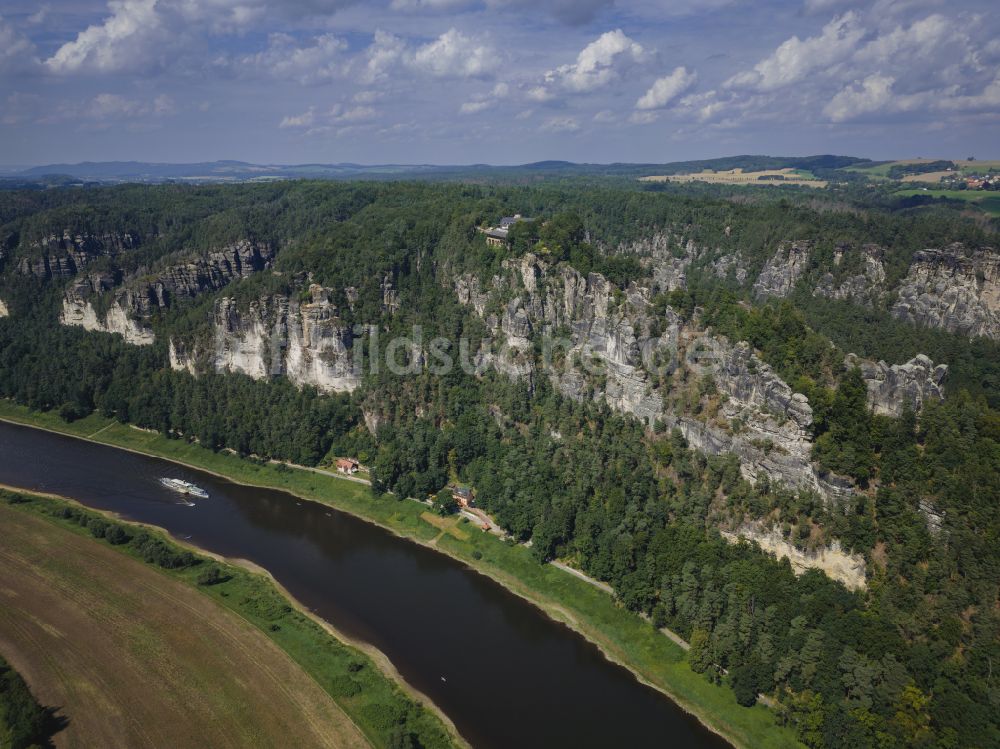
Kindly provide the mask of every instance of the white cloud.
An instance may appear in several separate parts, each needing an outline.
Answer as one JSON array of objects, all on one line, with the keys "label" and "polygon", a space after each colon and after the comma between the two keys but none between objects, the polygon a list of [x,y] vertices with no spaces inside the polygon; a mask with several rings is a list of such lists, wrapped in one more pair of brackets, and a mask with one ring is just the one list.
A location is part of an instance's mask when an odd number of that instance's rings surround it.
[{"label": "white cloud", "polygon": [[504,82],[501,82],[496,84],[488,94],[475,96],[471,101],[462,104],[459,111],[463,114],[475,114],[495,107],[498,103],[509,95],[510,91],[510,85]]},{"label": "white cloud", "polygon": [[479,77],[492,72],[498,65],[499,61],[497,53],[490,45],[466,35],[452,28],[433,41],[416,49],[409,61],[410,66],[422,72],[437,77]]},{"label": "white cloud", "polygon": [[393,10],[409,12],[419,12],[423,11],[438,12],[463,9],[468,7],[472,4],[472,0],[392,0],[389,7]]},{"label": "white cloud", "polygon": [[679,101],[680,107],[693,113],[696,118],[701,121],[711,120],[730,106],[731,102],[720,99],[717,90],[711,90],[703,93],[688,95]]},{"label": "white cloud", "polygon": [[375,31],[373,42],[365,52],[366,63],[360,78],[364,83],[373,83],[385,79],[390,71],[402,58],[405,48],[405,43],[401,38],[383,30],[379,29]]},{"label": "white cloud", "polygon": [[548,119],[541,125],[539,129],[544,132],[550,132],[554,133],[565,132],[573,132],[580,129],[579,122],[573,117],[554,117]]},{"label": "white cloud", "polygon": [[636,111],[631,114],[628,121],[633,124],[643,125],[655,123],[659,117],[659,113],[655,111]]},{"label": "white cloud", "polygon": [[27,23],[30,25],[38,25],[44,22],[51,8],[46,4],[39,6],[38,10],[27,18]]},{"label": "white cloud", "polygon": [[564,65],[545,73],[545,83],[549,86],[557,86],[571,92],[578,93],[590,92],[606,86],[619,78],[623,71],[635,64],[644,61],[647,55],[643,47],[623,33],[621,29],[605,33],[585,47],[579,54],[575,63]]},{"label": "white cloud", "polygon": [[554,98],[554,94],[543,86],[537,86],[530,89],[526,92],[526,95],[529,100],[541,103],[548,101]]},{"label": "white cloud", "polygon": [[150,50],[150,42],[160,29],[161,20],[156,10],[157,0],[112,0],[108,3],[111,14],[103,23],[90,26],[78,34],[75,40],[62,45],[45,63],[55,73],[70,73],[85,69],[91,69],[102,72],[116,71],[131,67],[139,60],[147,59]]},{"label": "white cloud", "polygon": [[285,116],[279,124],[279,128],[301,128],[310,127],[315,123],[316,117],[314,108],[310,107],[307,111],[301,114]]},{"label": "white cloud", "polygon": [[894,90],[896,78],[876,73],[839,91],[824,108],[823,113],[834,122],[841,122],[872,114],[887,114],[918,111],[933,112],[956,112],[1000,109],[1000,72],[977,93],[962,93],[957,86],[925,90],[912,93],[899,93]]},{"label": "white cloud", "polygon": [[827,69],[831,66],[840,63],[854,51],[864,35],[858,16],[853,10],[826,23],[820,35],[802,40],[794,36],[785,41],[769,56],[759,62],[753,69],[736,74],[726,82],[726,87],[743,88],[761,91],[772,91],[801,81],[814,72]]},{"label": "white cloud", "polygon": [[301,129],[306,131],[306,136],[334,131],[339,135],[361,123],[369,122],[377,118],[378,112],[373,107],[361,105],[348,107],[338,103],[325,112],[319,114],[315,107],[311,107],[306,111],[297,115],[290,115],[283,118],[278,127],[282,129]]},{"label": "white cloud", "polygon": [[837,93],[824,108],[824,112],[831,120],[838,122],[853,118],[863,114],[879,110],[889,104],[892,99],[892,87],[894,83],[894,78],[877,74],[872,74],[859,83],[846,88]]},{"label": "white cloud", "polygon": [[32,62],[37,63],[34,57],[34,45],[0,17],[0,71],[24,67]]},{"label": "white cloud", "polygon": [[677,67],[670,75],[657,79],[645,95],[636,102],[636,108],[642,110],[660,109],[665,107],[693,86],[697,78],[695,72],[690,72],[684,67]]},{"label": "white cloud", "polygon": [[268,46],[264,51],[242,58],[239,64],[241,68],[248,68],[268,76],[291,79],[304,84],[329,81],[342,75],[346,64],[343,56],[348,47],[347,43],[332,34],[325,34],[315,38],[309,46],[298,46],[295,38],[282,32],[269,35]]},{"label": "white cloud", "polygon": [[460,107],[460,114],[474,114],[493,108],[496,104],[496,102],[488,100],[483,101],[472,101],[463,103]]}]

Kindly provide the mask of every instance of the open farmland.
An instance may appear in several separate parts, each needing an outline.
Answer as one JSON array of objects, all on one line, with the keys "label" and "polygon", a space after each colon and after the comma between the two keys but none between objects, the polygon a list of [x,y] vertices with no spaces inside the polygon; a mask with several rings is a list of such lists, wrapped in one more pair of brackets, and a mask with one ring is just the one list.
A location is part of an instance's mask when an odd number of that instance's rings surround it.
[{"label": "open farmland", "polygon": [[54,739],[56,746],[265,747],[269,746],[368,747],[362,734],[322,688],[259,630],[186,584],[98,542],[36,516],[0,504],[0,651],[23,676],[42,705],[54,706],[69,723]]},{"label": "open farmland", "polygon": [[816,179],[808,172],[791,168],[755,171],[745,171],[739,167],[732,170],[722,171],[705,170],[699,173],[670,175],[657,175],[641,177],[639,181],[650,182],[676,182],[680,183],[699,182],[733,185],[797,185],[821,188],[827,185],[826,181]]}]

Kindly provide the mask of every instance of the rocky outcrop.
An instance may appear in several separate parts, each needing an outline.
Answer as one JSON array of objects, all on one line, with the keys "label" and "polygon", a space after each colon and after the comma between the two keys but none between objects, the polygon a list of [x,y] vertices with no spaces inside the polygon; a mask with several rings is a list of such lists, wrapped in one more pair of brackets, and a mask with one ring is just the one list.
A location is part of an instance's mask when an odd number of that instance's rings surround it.
[{"label": "rocky outcrop", "polygon": [[98,295],[110,288],[111,282],[106,274],[95,274],[77,280],[65,291],[60,318],[60,322],[65,325],[82,327],[87,330],[111,333],[123,336],[128,343],[136,345],[151,345],[155,340],[155,334],[136,319],[136,309],[141,306],[141,300],[128,290],[116,296],[106,310],[99,312],[95,305]]},{"label": "rocky outcrop", "polygon": [[[794,391],[744,343],[736,345],[683,322],[669,306],[661,319],[655,315],[648,288],[633,286],[623,292],[597,273],[585,277],[565,265],[553,267],[531,255],[507,262],[485,291],[476,280],[465,276],[454,283],[458,300],[486,314],[485,321],[495,340],[480,353],[480,362],[512,377],[535,377],[538,364],[531,353],[535,341],[542,341],[541,373],[567,398],[602,400],[615,409],[635,416],[651,428],[660,423],[680,430],[691,446],[709,454],[733,453],[740,459],[742,472],[751,482],[764,478],[838,499],[852,492],[848,482],[819,476],[811,464],[810,428],[813,414],[806,398]],[[665,402],[673,393],[709,377],[716,389],[714,413],[708,417]],[[500,307],[502,314],[491,314],[488,310]]]},{"label": "rocky outcrop", "polygon": [[[838,282],[833,273],[825,273],[814,291],[814,295],[837,300],[842,300],[865,306],[871,306],[883,295],[886,278],[886,274],[883,262],[884,249],[876,245],[865,245],[862,249],[862,267],[859,273],[846,277]],[[840,265],[849,248],[837,248],[834,259],[835,265]]]},{"label": "rocky outcrop", "polygon": [[218,291],[230,283],[270,267],[275,257],[274,249],[270,244],[246,240],[242,240],[188,262],[168,266],[151,277],[139,280],[131,284],[143,302],[140,314],[147,317],[156,308],[169,308],[178,299],[192,299],[200,294]]},{"label": "rocky outcrop", "polygon": [[742,257],[738,254],[728,254],[717,258],[711,264],[711,269],[715,276],[721,279],[734,281],[741,286],[745,283],[748,276],[748,271]]},{"label": "rocky outcrop", "polygon": [[811,251],[811,243],[804,241],[798,242],[783,242],[774,256],[766,263],[753,287],[754,294],[759,299],[770,297],[782,298],[789,295],[808,268]]},{"label": "rocky outcrop", "polygon": [[[146,323],[155,311],[170,308],[178,299],[190,299],[202,293],[217,291],[229,283],[269,267],[274,257],[273,249],[266,243],[242,241],[185,263],[170,265],[155,275],[131,280],[122,286],[121,274],[117,272],[92,273],[74,281],[65,291],[61,319],[63,324],[80,326],[88,329],[122,334],[128,342],[142,345],[154,342],[154,335]],[[106,308],[106,313],[97,312],[102,307]]]},{"label": "rocky outcrop", "polygon": [[787,558],[796,574],[801,574],[811,569],[821,570],[831,578],[839,581],[851,590],[865,589],[867,583],[865,559],[860,555],[847,553],[843,550],[839,541],[834,540],[830,546],[810,551],[800,549],[788,542],[782,535],[779,527],[765,529],[756,524],[745,524],[733,532],[721,531],[722,536],[732,543],[746,541],[758,544],[762,550],[774,555],[778,559]]},{"label": "rocky outcrop", "polygon": [[655,293],[687,288],[687,272],[700,253],[694,242],[665,231],[625,244],[619,244],[615,254],[636,255],[647,270],[651,283],[651,290]]},{"label": "rocky outcrop", "polygon": [[849,481],[840,477],[820,475],[811,463],[810,429],[813,419],[812,410],[805,395],[795,392],[766,364],[757,357],[747,343],[732,345],[723,337],[702,335],[687,347],[684,367],[699,377],[710,376],[719,396],[718,410],[713,419],[698,418],[689,414],[666,413],[662,418],[667,425],[680,431],[690,446],[709,455],[732,454],[739,458],[742,476],[755,483],[763,479],[801,490],[812,491],[836,503],[853,493]]},{"label": "rocky outcrop", "polygon": [[897,417],[908,407],[918,413],[926,402],[944,400],[943,382],[947,375],[948,367],[943,364],[935,366],[930,358],[922,354],[918,355],[905,364],[889,365],[883,361],[876,362],[861,359],[851,353],[844,362],[847,367],[859,366],[868,389],[868,403],[875,413]]},{"label": "rocky outcrop", "polygon": [[916,253],[908,274],[897,290],[897,299],[892,308],[892,314],[898,318],[920,326],[934,327],[968,336],[982,336],[1000,340],[1000,255],[991,250],[981,250],[967,254],[962,245],[953,245],[945,250],[924,250]]},{"label": "rocky outcrop", "polygon": [[176,369],[197,370],[197,362],[204,358],[212,369],[218,371],[241,372],[255,379],[284,376],[299,386],[311,385],[328,392],[352,391],[360,384],[360,373],[355,371],[352,351],[354,339],[352,330],[337,317],[337,308],[330,301],[330,290],[313,284],[310,288],[310,302],[278,295],[256,300],[243,310],[233,298],[222,298],[215,304],[212,345],[207,352],[189,352],[182,342],[171,341],[171,364]]},{"label": "rocky outcrop", "polygon": [[66,230],[60,235],[50,235],[33,244],[29,255],[21,259],[17,267],[20,274],[32,276],[42,280],[70,278],[81,272],[92,262],[99,257],[116,255],[139,246],[139,238],[129,233],[104,233],[100,234],[76,233]]}]

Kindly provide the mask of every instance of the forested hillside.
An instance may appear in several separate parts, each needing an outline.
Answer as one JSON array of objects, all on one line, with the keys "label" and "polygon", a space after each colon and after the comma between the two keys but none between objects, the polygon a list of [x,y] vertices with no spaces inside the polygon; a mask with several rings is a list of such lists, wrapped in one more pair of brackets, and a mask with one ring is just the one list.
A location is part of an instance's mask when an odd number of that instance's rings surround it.
[{"label": "forested hillside", "polygon": [[[315,465],[335,455],[355,455],[370,468],[375,491],[424,498],[457,481],[474,488],[478,504],[542,561],[561,559],[612,585],[620,604],[689,639],[691,668],[732,687],[740,704],[753,705],[762,694],[775,700],[775,720],[793,725],[807,747],[1000,746],[1000,511],[1000,265],[993,229],[939,211],[888,213],[839,197],[597,187],[287,182],[223,187],[133,187],[0,193],[0,395],[72,420],[93,411],[218,449]],[[507,244],[490,245],[481,230],[516,214]],[[801,565],[765,553],[753,542],[765,540]]]}]

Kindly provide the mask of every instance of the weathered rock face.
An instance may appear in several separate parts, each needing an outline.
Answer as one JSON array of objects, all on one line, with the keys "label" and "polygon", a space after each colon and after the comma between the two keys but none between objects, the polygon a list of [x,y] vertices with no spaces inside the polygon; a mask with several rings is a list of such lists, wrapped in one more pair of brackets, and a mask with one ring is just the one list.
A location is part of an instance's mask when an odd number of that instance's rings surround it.
[{"label": "weathered rock face", "polygon": [[352,349],[354,339],[351,329],[338,318],[336,308],[329,300],[330,290],[313,284],[310,288],[311,301],[303,303],[284,296],[274,296],[252,302],[247,309],[241,310],[233,298],[222,298],[217,302],[214,315],[214,336],[211,349],[203,354],[189,351],[182,342],[171,341],[171,366],[195,372],[203,356],[215,371],[242,372],[256,379],[284,376],[298,386],[310,385],[329,392],[351,391],[360,384],[360,374],[354,371]]},{"label": "weathered rock face", "polygon": [[153,279],[135,283],[136,291],[144,301],[140,313],[147,317],[154,308],[169,308],[177,299],[194,298],[200,294],[218,291],[228,284],[270,267],[275,255],[273,247],[266,243],[243,240],[186,263],[169,266],[155,275]]},{"label": "weathered rock face", "polygon": [[65,292],[60,319],[61,324],[82,327],[87,330],[112,333],[122,335],[128,343],[136,345],[151,345],[155,340],[154,333],[136,320],[136,309],[141,306],[141,300],[128,290],[121,293],[114,299],[103,315],[98,313],[94,303],[98,294],[107,290],[112,282],[107,275],[96,274],[76,280]]},{"label": "weathered rock face", "polygon": [[[824,274],[814,292],[814,296],[822,296],[837,300],[844,300],[865,306],[872,306],[883,293],[886,280],[886,273],[883,263],[884,249],[876,245],[865,245],[862,249],[862,271],[843,280],[838,284],[832,273]],[[835,257],[835,264],[839,265],[844,255],[850,249],[839,249]]]},{"label": "weathered rock face", "polygon": [[745,283],[748,276],[748,271],[740,254],[728,254],[715,259],[711,264],[711,268],[716,277],[723,279],[731,279],[741,286]]},{"label": "weathered rock face", "polygon": [[732,345],[723,337],[703,335],[697,339],[697,347],[688,345],[684,366],[690,372],[711,377],[721,397],[717,414],[711,420],[686,414],[665,414],[663,418],[667,425],[679,429],[691,447],[710,455],[729,453],[739,458],[742,476],[755,483],[764,478],[796,489],[813,491],[830,500],[838,501],[852,494],[850,482],[839,477],[819,475],[811,463],[812,444],[809,429],[814,418],[806,396],[794,392],[771,368],[757,357],[747,343]]},{"label": "weathered rock face", "polygon": [[[229,283],[269,267],[275,253],[269,245],[242,241],[187,263],[169,266],[155,276],[134,281],[121,287],[121,274],[116,272],[93,273],[75,280],[65,291],[61,321],[68,325],[78,325],[90,330],[120,333],[131,343],[142,345],[153,342],[155,336],[145,323],[156,310],[168,308],[178,299],[192,298],[200,294],[219,290]],[[98,315],[96,302],[99,296],[111,294],[105,316]]]},{"label": "weathered rock face", "polygon": [[1000,341],[1000,255],[991,250],[982,250],[966,255],[961,245],[953,245],[945,250],[924,250],[916,253],[908,274],[897,290],[898,298],[892,308],[893,316],[917,325],[941,328],[947,331],[969,336],[984,336]]},{"label": "weathered rock face", "polygon": [[101,256],[113,256],[137,247],[140,238],[128,233],[74,234],[67,230],[60,236],[52,235],[34,243],[32,256],[22,258],[17,267],[20,274],[33,276],[42,280],[70,278],[85,269],[88,264]]},{"label": "weathered rock face", "polygon": [[777,526],[766,530],[755,524],[745,524],[733,532],[722,531],[722,536],[733,544],[743,540],[757,543],[762,550],[772,554],[779,559],[787,558],[796,574],[801,574],[810,569],[819,569],[833,579],[841,582],[850,590],[864,589],[866,585],[866,564],[862,555],[845,553],[838,540],[834,540],[830,546],[812,551],[801,550],[785,540]]},{"label": "weathered rock face", "polygon": [[947,375],[948,367],[943,364],[935,366],[930,358],[921,354],[904,364],[890,366],[884,361],[874,362],[849,354],[845,361],[847,367],[859,366],[868,389],[868,403],[875,413],[899,417],[908,405],[913,412],[919,412],[924,403],[934,400],[941,401],[944,397],[943,382]]},{"label": "weathered rock face", "polygon": [[[804,395],[794,393],[746,344],[732,345],[725,339],[683,324],[674,311],[667,308],[664,318],[655,318],[648,289],[634,286],[623,292],[597,273],[584,277],[568,266],[552,268],[530,254],[504,264],[504,272],[484,291],[475,278],[463,277],[454,283],[458,299],[481,313],[501,304],[502,316],[486,314],[486,324],[496,339],[491,347],[480,354],[480,362],[512,377],[536,377],[534,358],[528,355],[535,333],[545,333],[543,373],[565,397],[604,401],[617,410],[634,415],[651,428],[658,422],[678,428],[693,447],[709,454],[734,453],[740,460],[743,474],[752,482],[764,477],[835,499],[851,493],[850,485],[820,478],[810,463],[812,411]],[[710,418],[666,407],[665,398],[683,383],[707,376],[713,380],[719,396],[717,412]]]},{"label": "weathered rock face", "polygon": [[759,299],[770,297],[782,298],[788,296],[807,269],[811,252],[811,245],[808,241],[783,242],[776,253],[765,265],[753,288],[755,296]]}]

